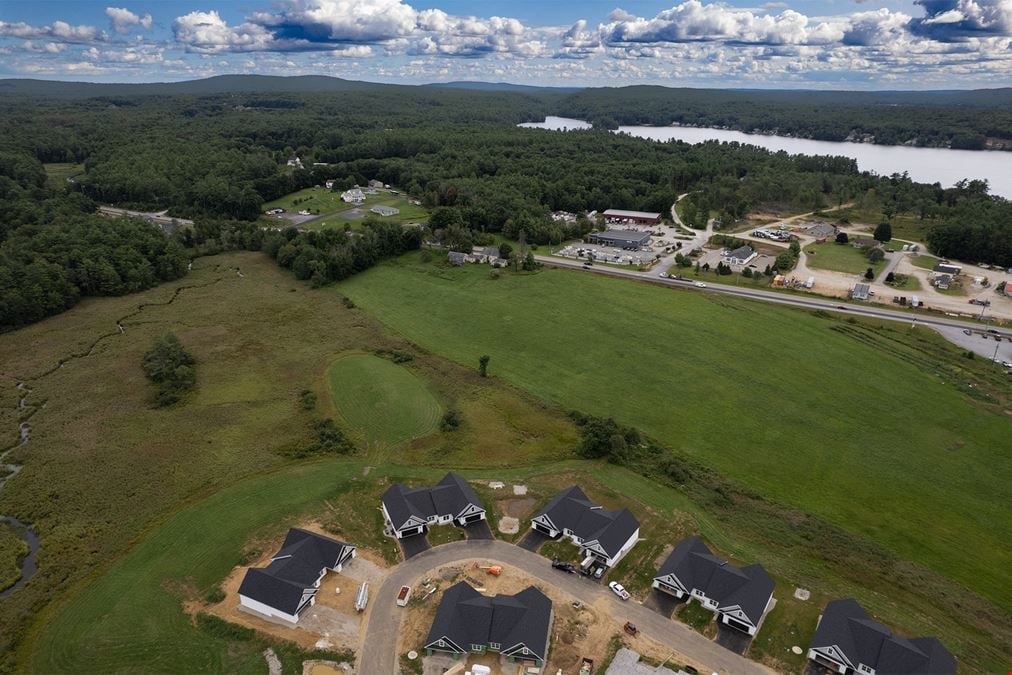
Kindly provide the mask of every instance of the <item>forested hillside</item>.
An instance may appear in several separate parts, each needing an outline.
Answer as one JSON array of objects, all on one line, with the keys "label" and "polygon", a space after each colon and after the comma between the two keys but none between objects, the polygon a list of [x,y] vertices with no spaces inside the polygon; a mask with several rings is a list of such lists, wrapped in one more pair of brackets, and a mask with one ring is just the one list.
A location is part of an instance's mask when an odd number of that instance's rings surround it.
[{"label": "forested hillside", "polygon": [[[519,121],[542,118],[558,101],[558,94],[371,85],[363,90],[329,93],[239,92],[167,96],[109,96],[71,99],[8,97],[0,113],[0,126],[11,131],[0,139],[0,286],[0,325],[8,329],[71,307],[81,296],[132,292],[184,274],[187,256],[229,248],[262,249],[279,234],[266,234],[256,222],[266,201],[333,179],[338,190],[375,178],[402,188],[432,210],[430,226],[468,238],[467,230],[516,237],[523,229],[531,242],[542,243],[579,236],[590,224],[562,225],[549,218],[552,210],[582,211],[621,208],[668,212],[678,195],[690,191],[697,211],[720,214],[728,224],[759,208],[805,211],[831,207],[871,194],[883,221],[904,213],[925,222],[926,240],[941,255],[1012,266],[1012,204],[988,195],[984,184],[972,180],[950,189],[914,183],[904,176],[880,177],[861,172],[849,158],[792,156],[737,144],[658,143],[595,130],[561,133],[515,127]],[[371,223],[363,243],[291,235],[269,251],[301,277],[323,284],[363,268],[363,262],[418,246],[417,240],[402,240]],[[96,201],[145,210],[168,210],[172,216],[197,219],[197,228],[169,238],[156,227],[140,222],[115,222],[93,215]],[[55,184],[47,180],[44,163],[81,164],[80,172]],[[923,108],[922,114],[954,114],[952,108]],[[286,165],[292,155],[300,157],[303,169]]]}]

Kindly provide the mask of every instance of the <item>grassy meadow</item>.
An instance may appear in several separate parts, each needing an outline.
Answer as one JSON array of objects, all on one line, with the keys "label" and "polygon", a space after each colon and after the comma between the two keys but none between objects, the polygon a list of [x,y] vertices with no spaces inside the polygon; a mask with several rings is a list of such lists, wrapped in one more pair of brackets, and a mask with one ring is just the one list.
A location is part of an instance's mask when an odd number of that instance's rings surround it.
[{"label": "grassy meadow", "polygon": [[[905,558],[923,564],[1009,608],[1007,570],[1012,523],[1006,516],[1012,467],[1005,448],[1012,428],[1010,417],[963,394],[956,384],[964,375],[956,351],[931,332],[894,325],[871,327],[758,303],[610,280],[578,272],[546,270],[536,276],[489,278],[484,269],[419,263],[413,256],[379,266],[340,285],[341,292],[419,345],[469,365],[485,352],[491,356],[490,372],[560,405],[596,415],[608,415],[647,432],[681,454],[697,460],[771,498],[828,520]],[[949,362],[934,363],[934,354],[947,356]],[[468,321],[457,320],[465,307]]]},{"label": "grassy meadow", "polygon": [[[311,187],[298,191],[264,204],[263,211],[275,208],[283,208],[290,213],[297,213],[302,210],[308,210],[323,217],[305,224],[301,227],[315,230],[327,228],[343,227],[347,224],[354,228],[358,227],[365,217],[381,217],[369,211],[374,207],[380,205],[390,206],[399,209],[400,213],[381,219],[399,223],[427,222],[428,212],[424,207],[411,204],[408,197],[403,194],[394,195],[382,190],[375,195],[365,194],[366,200],[360,207],[341,201],[341,191],[334,192],[321,187]],[[276,227],[280,221],[269,218],[264,221]]]},{"label": "grassy meadow", "polygon": [[887,262],[884,258],[875,263],[870,262],[865,251],[857,249],[850,245],[841,245],[834,242],[829,242],[822,244],[814,244],[804,249],[806,254],[807,265],[815,269],[823,269],[857,275],[863,275],[870,266],[876,275],[884,268]]},{"label": "grassy meadow", "polygon": [[[945,346],[930,334],[817,318],[810,314],[556,271],[489,279],[484,269],[424,264],[413,254],[332,289],[308,290],[259,254],[239,253],[199,259],[184,280],[127,297],[91,300],[44,322],[0,337],[4,382],[0,425],[8,442],[19,418],[13,384],[27,377],[33,390],[28,401],[47,405],[31,417],[32,441],[13,457],[26,468],[0,495],[0,510],[36,524],[42,538],[39,573],[26,588],[0,603],[2,668],[27,672],[263,672],[262,648],[273,645],[288,672],[299,672],[304,653],[268,638],[225,634],[194,623],[183,607],[203,600],[233,568],[306,519],[393,562],[399,552],[382,534],[377,498],[392,480],[430,484],[451,468],[472,479],[522,482],[530,486],[531,510],[574,481],[608,508],[629,507],[643,523],[643,540],[613,573],[641,597],[655,561],[671,543],[696,532],[735,562],[762,562],[778,580],[778,604],[750,653],[778,668],[798,670],[804,663],[784,650],[803,643],[825,599],[854,595],[875,615],[906,633],[939,635],[969,673],[994,671],[1008,661],[1012,637],[1007,610],[941,575],[960,567],[937,551],[936,537],[974,550],[964,564],[1002,566],[1007,529],[983,498],[1001,492],[1008,469],[980,444],[1007,427],[992,413],[1003,382],[984,380],[975,361],[956,371]],[[685,483],[664,482],[609,463],[572,459],[579,439],[566,408],[611,415],[650,433],[693,461]],[[152,339],[171,329],[197,359],[197,389],[175,407],[154,410],[139,364]],[[331,416],[359,443],[354,455],[296,459],[313,440],[312,423]],[[970,463],[985,461],[992,472],[973,476],[977,490],[950,498],[938,484],[945,470],[952,490],[965,487]],[[874,510],[918,518],[909,540],[869,515]],[[898,429],[909,427],[925,459],[913,479]],[[478,484],[479,495],[504,509],[513,496]],[[450,409],[459,414],[457,429],[438,430],[439,416]],[[854,429],[871,414],[883,439]],[[796,584],[813,590],[808,604],[788,598]],[[912,419],[914,386],[925,400],[923,416]],[[477,359],[490,353],[490,378],[477,375]],[[1003,588],[1001,579],[983,577],[978,592]],[[460,536],[453,528],[439,528],[433,544]],[[889,471],[878,477],[861,465],[872,460]],[[966,521],[969,508],[979,510],[977,525]],[[942,426],[956,429],[932,443]],[[307,409],[304,390],[317,394]]]},{"label": "grassy meadow", "polygon": [[349,354],[336,360],[326,372],[330,395],[339,414],[349,427],[360,435],[368,446],[392,446],[433,433],[438,428],[442,412],[439,402],[420,379],[405,368],[388,360],[369,354]]}]

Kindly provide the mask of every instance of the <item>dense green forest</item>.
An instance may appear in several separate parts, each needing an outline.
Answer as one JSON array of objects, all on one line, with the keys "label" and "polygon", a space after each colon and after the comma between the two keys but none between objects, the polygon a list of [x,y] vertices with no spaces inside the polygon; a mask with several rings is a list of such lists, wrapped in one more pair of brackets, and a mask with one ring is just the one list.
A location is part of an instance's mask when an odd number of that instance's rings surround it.
[{"label": "dense green forest", "polygon": [[[904,176],[880,177],[861,172],[850,158],[793,156],[742,144],[655,142],[594,130],[562,133],[516,128],[515,123],[552,113],[559,98],[591,95],[371,85],[334,92],[229,91],[224,93],[132,96],[125,89],[95,97],[63,98],[7,95],[0,111],[0,126],[11,131],[0,138],[0,325],[9,329],[64,310],[83,296],[129,293],[185,274],[188,257],[235,247],[267,251],[299,277],[320,285],[364,269],[380,258],[419,246],[419,234],[368,222],[358,233],[301,234],[264,229],[256,222],[264,202],[333,179],[339,189],[374,178],[403,188],[432,210],[431,228],[461,241],[499,232],[514,239],[522,229],[533,243],[545,243],[579,236],[590,225],[585,219],[569,225],[551,220],[551,210],[581,211],[621,208],[668,212],[679,194],[690,192],[696,213],[719,213],[728,224],[757,209],[810,210],[833,207],[857,198],[875,204],[883,220],[909,213],[924,221],[927,242],[941,255],[1012,266],[1012,203],[987,195],[985,183],[970,180],[950,189],[914,183]],[[171,236],[143,221],[105,219],[93,213],[98,201],[196,219],[196,227]],[[47,179],[44,163],[83,164],[83,172],[54,186]],[[928,115],[957,109],[938,106],[922,109]],[[304,169],[286,165],[291,155],[300,156]]]}]

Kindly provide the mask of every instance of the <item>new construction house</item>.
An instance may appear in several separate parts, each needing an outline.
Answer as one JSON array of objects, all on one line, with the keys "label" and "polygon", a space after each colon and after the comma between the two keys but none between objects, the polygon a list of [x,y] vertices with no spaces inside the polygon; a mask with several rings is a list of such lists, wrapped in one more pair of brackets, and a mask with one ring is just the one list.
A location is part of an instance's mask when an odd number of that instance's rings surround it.
[{"label": "new construction house", "polygon": [[584,566],[592,560],[612,568],[634,546],[638,539],[640,523],[628,509],[609,511],[591,501],[579,486],[574,485],[559,493],[532,520],[532,529],[553,538],[564,536],[580,547],[584,558]]},{"label": "new construction house", "polygon": [[955,675],[957,668],[956,660],[936,637],[923,637],[908,639],[896,635],[887,627],[872,620],[865,610],[853,599],[842,599],[828,603],[820,619],[808,652],[808,659],[836,673],[872,675],[879,674],[902,675]]},{"label": "new construction house", "polygon": [[653,588],[681,599],[697,599],[703,607],[713,612],[721,623],[754,636],[771,606],[775,582],[762,566],[757,564],[739,568],[712,553],[699,537],[692,537],[680,542],[661,567],[653,582]]},{"label": "new construction house", "polygon": [[297,623],[302,613],[315,603],[316,594],[322,580],[329,571],[341,572],[343,568],[356,554],[355,547],[319,534],[298,528],[291,528],[281,547],[265,568],[249,568],[239,588],[240,606],[269,618],[280,619],[293,624]]},{"label": "new construction house", "polygon": [[398,539],[423,534],[433,525],[454,524],[464,526],[485,519],[485,509],[469,484],[457,474],[450,472],[435,487],[409,488],[400,483],[393,483],[382,496],[382,509],[387,531]]},{"label": "new construction house", "polygon": [[509,658],[510,662],[529,661],[540,668],[547,657],[552,619],[552,601],[535,587],[531,586],[514,595],[484,596],[463,580],[445,591],[425,643],[426,652],[442,651],[454,654],[497,652]]}]

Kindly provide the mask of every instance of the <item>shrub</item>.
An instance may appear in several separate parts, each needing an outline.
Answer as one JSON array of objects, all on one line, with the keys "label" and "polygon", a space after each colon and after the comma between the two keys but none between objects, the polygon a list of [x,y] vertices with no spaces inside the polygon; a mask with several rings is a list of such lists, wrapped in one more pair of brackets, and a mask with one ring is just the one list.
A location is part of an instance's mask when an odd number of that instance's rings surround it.
[{"label": "shrub", "polygon": [[300,400],[303,408],[307,410],[311,410],[315,408],[317,401],[317,397],[315,393],[305,388],[300,394]]},{"label": "shrub", "polygon": [[214,587],[205,594],[205,601],[209,604],[217,604],[223,601],[226,597],[225,592],[219,587]]},{"label": "shrub", "polygon": [[193,388],[196,383],[194,360],[185,350],[176,336],[171,333],[167,333],[156,340],[143,358],[142,365],[145,374],[156,386],[155,405],[159,407],[170,405],[178,401],[184,393]]},{"label": "shrub", "polygon": [[441,429],[444,431],[452,431],[457,429],[461,423],[460,414],[457,410],[451,408],[445,412],[441,421]]}]

